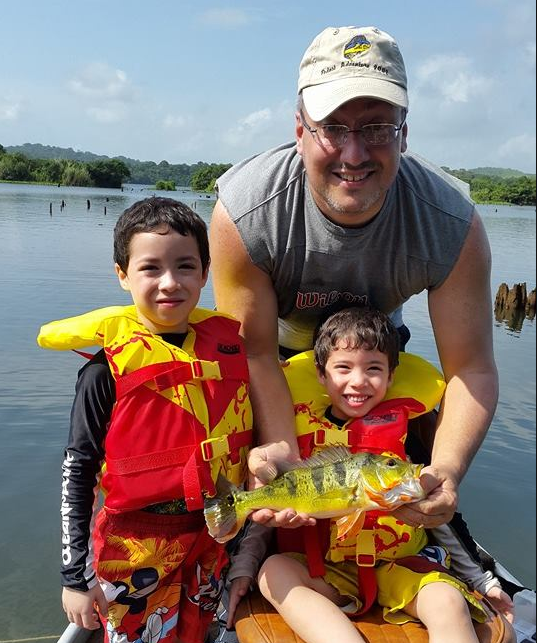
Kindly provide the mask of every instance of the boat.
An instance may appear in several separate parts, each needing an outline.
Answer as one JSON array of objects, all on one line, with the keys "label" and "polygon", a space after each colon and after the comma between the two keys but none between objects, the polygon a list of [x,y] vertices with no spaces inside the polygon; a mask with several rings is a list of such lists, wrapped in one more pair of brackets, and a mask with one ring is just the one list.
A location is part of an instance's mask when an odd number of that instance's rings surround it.
[{"label": "boat", "polygon": [[[304,643],[286,625],[284,621],[262,597],[258,592],[253,592],[242,601],[237,611],[236,632],[225,632],[225,610],[220,611],[206,643]],[[516,639],[511,636],[503,618],[495,614],[488,626],[477,631],[482,643],[536,643],[536,592],[526,587],[500,563],[478,544],[479,556],[485,568],[490,569],[499,578],[503,588],[513,599],[515,604],[515,613],[514,632]],[[395,628],[399,630],[401,626],[384,626],[379,637],[381,618],[379,610],[374,609],[355,623],[357,628],[368,643],[409,641],[407,643],[426,643],[428,638],[423,627],[415,623],[404,625],[406,637],[390,638],[390,628]],[[69,624],[57,643],[102,643],[103,637],[102,630],[92,631],[81,628],[73,624]],[[151,640],[143,643],[157,643]],[[222,627],[218,628],[218,618]]]}]

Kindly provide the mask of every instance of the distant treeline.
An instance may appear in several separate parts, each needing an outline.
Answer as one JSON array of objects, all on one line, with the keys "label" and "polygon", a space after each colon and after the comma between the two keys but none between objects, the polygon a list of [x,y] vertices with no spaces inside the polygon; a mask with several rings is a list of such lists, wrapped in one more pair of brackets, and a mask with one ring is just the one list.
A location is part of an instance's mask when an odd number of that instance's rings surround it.
[{"label": "distant treeline", "polygon": [[[151,161],[141,161],[121,156],[113,157],[124,163],[130,172],[129,183],[151,185],[155,185],[159,181],[171,181],[177,186],[191,186],[193,177],[201,170],[212,168],[218,167],[219,164],[211,164],[200,161],[194,164],[171,164],[164,160],[158,163]],[[89,163],[101,160],[109,160],[109,157],[86,152],[76,151],[71,148],[63,148],[38,144],[26,144],[19,146],[6,146],[5,151],[9,153],[20,153],[31,159],[44,159],[55,160],[60,159],[77,161]],[[193,187],[193,189],[200,190],[208,188]]]},{"label": "distant treeline", "polygon": [[76,186],[87,186],[120,188],[123,182],[130,177],[130,170],[123,162],[117,159],[106,159],[87,162],[63,159],[40,159],[30,158],[19,152],[8,154],[0,144],[0,180],[11,181],[47,183]]},{"label": "distant treeline", "polygon": [[[167,186],[160,189],[173,189],[177,186],[189,186],[196,191],[209,191],[213,189],[215,180],[232,165],[200,162],[193,164],[171,164],[164,160],[158,163],[151,161],[141,161],[121,156],[112,158],[66,148],[27,143],[21,146],[0,148],[0,180],[32,181],[78,185],[92,185],[108,187],[119,187],[127,178],[130,183]],[[536,175],[529,175],[513,169],[486,167],[453,170],[444,166],[447,172],[469,184],[471,197],[478,203],[505,203],[536,206]]]},{"label": "distant treeline", "polygon": [[444,167],[447,172],[469,184],[472,199],[479,203],[505,203],[530,206],[536,206],[536,175],[527,175],[517,171],[498,168],[477,168],[473,170],[460,169],[454,170]]}]

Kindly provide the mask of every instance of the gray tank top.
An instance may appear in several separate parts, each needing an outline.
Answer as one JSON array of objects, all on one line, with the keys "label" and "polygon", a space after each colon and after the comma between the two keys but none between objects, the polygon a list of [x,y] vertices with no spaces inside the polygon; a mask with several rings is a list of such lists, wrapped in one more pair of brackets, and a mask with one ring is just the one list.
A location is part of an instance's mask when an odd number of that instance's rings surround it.
[{"label": "gray tank top", "polygon": [[474,204],[449,175],[418,156],[408,153],[402,156],[399,172],[378,215],[365,226],[358,228],[340,227],[324,217],[312,198],[301,158],[292,142],[238,163],[217,180],[217,193],[239,232],[253,263],[271,276],[278,301],[280,345],[297,350],[310,349],[313,329],[327,307],[340,302],[351,304],[368,303],[391,315],[396,326],[402,324],[401,305],[413,295],[440,286],[455,264],[467,235],[474,210]]}]

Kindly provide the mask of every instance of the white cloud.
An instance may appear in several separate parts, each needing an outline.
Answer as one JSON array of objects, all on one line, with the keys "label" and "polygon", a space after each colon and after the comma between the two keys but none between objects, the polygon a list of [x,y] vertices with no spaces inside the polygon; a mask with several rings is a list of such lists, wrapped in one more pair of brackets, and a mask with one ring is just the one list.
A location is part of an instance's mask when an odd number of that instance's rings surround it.
[{"label": "white cloud", "polygon": [[259,127],[262,127],[272,119],[272,113],[270,108],[265,108],[250,114],[244,118],[239,122],[240,127],[247,129],[255,129]]},{"label": "white cloud", "polygon": [[224,8],[222,9],[211,9],[204,12],[200,15],[200,19],[207,24],[226,28],[232,28],[245,26],[251,22],[251,18],[246,12],[233,8]]},{"label": "white cloud", "polygon": [[510,138],[501,145],[498,150],[498,159],[512,167],[517,167],[515,163],[520,164],[521,160],[524,167],[533,166],[535,169],[535,159],[536,139],[535,135],[522,134]]},{"label": "white cloud", "polygon": [[441,96],[448,102],[457,103],[466,103],[478,96],[486,94],[492,89],[493,82],[488,78],[478,75],[471,60],[464,56],[453,56],[437,55],[418,67],[416,75],[416,93],[428,95]]},{"label": "white cloud", "polygon": [[235,147],[242,146],[250,141],[268,128],[273,118],[273,114],[271,109],[267,107],[253,112],[242,118],[233,126],[223,133],[223,141],[228,145]]},{"label": "white cloud", "polygon": [[121,102],[130,102],[134,99],[135,90],[124,71],[119,69],[115,69],[105,63],[95,62],[89,64],[77,74],[77,76],[70,81],[70,87],[75,94],[102,100],[109,99]]},{"label": "white cloud", "polygon": [[91,119],[99,123],[105,124],[110,123],[115,123],[121,121],[123,118],[123,110],[118,106],[103,107],[105,108],[97,107],[91,107],[87,108],[86,112]]},{"label": "white cloud", "polygon": [[20,111],[20,103],[9,99],[5,99],[0,97],[0,121],[13,121],[18,119]]},{"label": "white cloud", "polygon": [[184,127],[187,123],[187,119],[180,115],[175,115],[169,114],[164,117],[163,123],[164,127],[168,129],[179,129]]}]

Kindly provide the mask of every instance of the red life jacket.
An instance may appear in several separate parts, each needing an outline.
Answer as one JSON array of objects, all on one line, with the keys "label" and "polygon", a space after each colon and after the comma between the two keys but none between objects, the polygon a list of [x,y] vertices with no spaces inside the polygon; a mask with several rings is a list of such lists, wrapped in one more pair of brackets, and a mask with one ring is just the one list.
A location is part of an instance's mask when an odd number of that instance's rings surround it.
[{"label": "red life jacket", "polygon": [[[238,323],[219,316],[212,316],[191,326],[196,334],[191,359],[146,365],[128,374],[119,376],[116,381],[117,399],[105,441],[106,467],[102,480],[106,508],[112,512],[133,510],[162,501],[185,498],[188,510],[202,509],[204,494],[215,495],[214,481],[219,470],[229,478],[233,468],[240,470],[239,478],[243,477],[246,451],[252,440],[251,415],[247,394],[248,371],[244,349],[237,333]],[[228,460],[216,468],[209,465],[214,461]]]},{"label": "red life jacket", "polygon": [[[315,448],[339,445],[347,446],[352,453],[366,451],[376,453],[393,453],[404,460],[406,457],[404,446],[406,438],[409,413],[423,413],[425,409],[423,404],[411,398],[386,400],[378,405],[366,417],[353,419],[340,428],[336,427],[326,419],[316,421],[310,418],[311,432],[297,436],[302,458],[308,458]],[[306,553],[309,571],[312,577],[321,576],[325,573],[325,556],[330,545],[330,519],[318,520],[316,526],[293,529],[277,529],[277,547],[280,552],[290,551]],[[362,531],[363,542],[368,543],[368,550],[357,554],[356,559],[358,567],[360,592],[363,605],[361,613],[367,611],[375,600],[377,588],[374,567],[376,560],[372,532],[378,517],[384,512],[370,511],[365,514],[365,521]]]},{"label": "red life jacket", "polygon": [[185,498],[188,510],[202,509],[204,494],[215,495],[214,481],[220,473],[236,484],[242,483],[246,473],[246,455],[252,440],[252,413],[248,395],[248,371],[244,347],[238,333],[240,323],[226,315],[198,308],[194,309],[189,316],[188,333],[181,348],[168,343],[160,336],[153,334],[139,321],[135,306],[115,306],[89,312],[83,315],[50,323],[42,327],[38,340],[41,346],[56,349],[76,349],[97,344],[103,346],[116,386],[116,401],[105,440],[105,464],[101,483],[105,496],[104,506],[112,513],[135,510],[156,503]]}]

